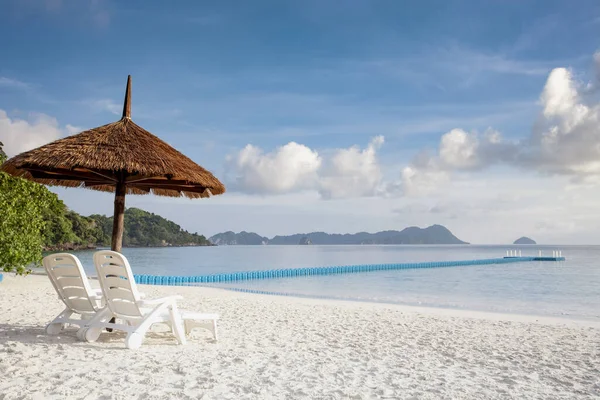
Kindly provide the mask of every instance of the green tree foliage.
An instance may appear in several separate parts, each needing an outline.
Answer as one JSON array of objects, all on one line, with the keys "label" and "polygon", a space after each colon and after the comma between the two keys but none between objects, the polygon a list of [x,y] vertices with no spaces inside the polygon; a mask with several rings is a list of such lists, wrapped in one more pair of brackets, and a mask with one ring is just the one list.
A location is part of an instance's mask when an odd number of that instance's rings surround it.
[{"label": "green tree foliage", "polygon": [[[182,229],[179,225],[160,216],[137,208],[129,208],[125,211],[124,222],[124,227],[123,246],[130,247],[163,246],[170,245],[174,246],[197,245],[210,245],[210,242],[202,235],[195,233],[190,233]],[[89,218],[93,219],[99,228],[103,231],[109,245],[112,231],[113,218],[100,215],[91,215]]]},{"label": "green tree foliage", "polygon": [[[98,221],[91,217],[85,217],[80,215],[73,211],[68,211],[65,216],[71,223],[72,230],[76,237],[74,243],[80,245],[89,245],[106,246],[110,245],[110,236],[104,233],[104,231]],[[105,218],[107,217],[101,216]]]},{"label": "green tree foliage", "polygon": [[[39,264],[42,257],[42,246],[45,240],[45,235],[49,233],[46,229],[48,222],[43,218],[59,211],[64,206],[57,196],[41,185],[0,172],[0,269],[7,272],[14,271],[20,274],[27,273],[29,264]],[[0,147],[0,158],[3,163],[7,159]]]},{"label": "green tree foliage", "polygon": [[57,198],[57,202],[50,208],[46,209],[42,216],[45,223],[44,229],[42,231],[43,243],[44,247],[50,247],[56,244],[69,243],[75,243],[80,244],[81,241],[75,233],[73,227],[72,221],[68,218],[67,214],[70,212],[64,204],[64,203]]},{"label": "green tree foliage", "polygon": [[0,142],[0,165],[6,161],[7,157],[3,150],[3,144],[4,143]]}]

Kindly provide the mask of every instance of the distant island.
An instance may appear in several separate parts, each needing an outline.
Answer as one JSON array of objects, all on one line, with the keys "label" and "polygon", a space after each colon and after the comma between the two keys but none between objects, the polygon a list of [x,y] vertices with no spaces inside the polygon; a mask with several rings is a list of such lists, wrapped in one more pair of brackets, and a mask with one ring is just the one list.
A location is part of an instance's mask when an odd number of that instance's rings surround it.
[{"label": "distant island", "polygon": [[217,234],[209,238],[209,241],[216,245],[342,245],[396,244],[416,245],[421,244],[469,244],[455,237],[446,227],[439,225],[433,225],[426,228],[410,227],[406,228],[401,231],[392,230],[373,233],[361,232],[353,234],[330,234],[323,232],[306,233],[283,236],[278,235],[270,239],[251,232],[244,231],[237,233],[230,231]]},{"label": "distant island", "polygon": [[535,245],[536,243],[537,242],[532,239],[527,237],[521,237],[513,242],[513,244],[528,245]]},{"label": "distant island", "polygon": [[[44,247],[45,251],[88,249],[99,247],[110,247],[110,242],[112,230],[113,218],[97,214],[86,217],[69,210],[65,210],[64,214],[55,214],[47,221],[48,225],[47,229],[53,233],[45,239]],[[185,231],[177,224],[158,215],[136,208],[129,208],[125,210],[124,221],[123,247],[157,247],[180,246],[211,246],[214,245],[202,235]]]},{"label": "distant island", "polygon": [[255,233],[243,231],[239,233],[235,233],[231,231],[227,231],[213,236],[208,240],[215,245],[265,245],[269,243],[269,239],[261,236]]}]

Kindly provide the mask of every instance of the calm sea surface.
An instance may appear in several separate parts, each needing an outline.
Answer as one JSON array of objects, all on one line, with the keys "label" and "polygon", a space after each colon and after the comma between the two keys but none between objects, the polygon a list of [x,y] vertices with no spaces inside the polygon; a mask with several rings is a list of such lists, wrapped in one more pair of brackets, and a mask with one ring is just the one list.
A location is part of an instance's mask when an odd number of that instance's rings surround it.
[{"label": "calm sea surface", "polygon": [[[341,275],[300,277],[211,284],[211,286],[282,293],[293,295],[440,307],[525,314],[559,316],[600,320],[600,246],[479,246],[475,245],[455,246],[240,246],[161,248],[128,248],[123,250],[136,274],[191,276],[225,272],[307,267],[394,263],[447,260],[465,260],[502,257],[508,248],[521,250],[523,256],[536,255],[540,249],[544,255],[551,255],[553,250],[559,249],[566,258],[566,262],[530,262],[501,265],[473,266],[430,269],[383,271]],[[88,273],[95,275],[91,251],[77,252]]]}]

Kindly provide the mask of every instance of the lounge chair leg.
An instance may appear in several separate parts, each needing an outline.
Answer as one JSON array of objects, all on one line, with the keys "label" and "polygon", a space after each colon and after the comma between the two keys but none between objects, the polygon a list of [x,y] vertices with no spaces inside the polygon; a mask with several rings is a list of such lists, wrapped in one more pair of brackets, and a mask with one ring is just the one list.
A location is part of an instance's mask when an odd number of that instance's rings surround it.
[{"label": "lounge chair leg", "polygon": [[140,348],[144,338],[144,334],[136,332],[132,332],[127,335],[125,342],[127,348],[130,349],[134,350]]},{"label": "lounge chair leg", "polygon": [[[96,325],[104,323],[112,316],[111,311],[107,308],[105,308],[96,313],[92,319],[86,320],[86,323],[79,329],[77,333],[77,337],[81,340],[85,341],[92,342],[96,341],[102,332],[102,328],[95,327]],[[90,328],[92,330],[90,333]]]},{"label": "lounge chair leg", "polygon": [[212,323],[212,330],[214,341],[217,341],[218,339],[217,321],[218,320],[213,320]]},{"label": "lounge chair leg", "polygon": [[45,331],[48,335],[56,335],[60,333],[64,328],[66,324],[60,323],[51,323],[46,326]]},{"label": "lounge chair leg", "polygon": [[187,341],[185,333],[185,329],[183,325],[181,316],[178,311],[175,302],[169,309],[170,314],[171,318],[172,328],[173,332],[180,344],[185,345]]},{"label": "lounge chair leg", "polygon": [[85,331],[88,329],[86,328],[88,327],[84,326],[77,330],[76,335],[77,339],[81,341],[85,341]]},{"label": "lounge chair leg", "polygon": [[95,342],[99,337],[102,331],[102,329],[98,327],[88,327],[83,331],[83,335],[82,335],[87,342]]},{"label": "lounge chair leg", "polygon": [[62,321],[68,320],[73,314],[73,310],[72,312],[69,308],[65,308],[55,319],[46,326],[45,330],[47,334],[51,335],[55,335],[61,332],[64,328],[66,324]]}]

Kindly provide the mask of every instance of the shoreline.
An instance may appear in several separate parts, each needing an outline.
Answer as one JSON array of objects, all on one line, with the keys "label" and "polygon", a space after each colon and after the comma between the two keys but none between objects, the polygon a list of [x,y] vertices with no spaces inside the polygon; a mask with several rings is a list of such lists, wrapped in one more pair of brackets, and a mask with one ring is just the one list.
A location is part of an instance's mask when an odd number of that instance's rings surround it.
[{"label": "shoreline", "polygon": [[[45,335],[44,326],[64,308],[47,277],[40,275],[21,277],[8,274],[0,285],[0,360],[0,374],[11,378],[0,381],[0,392],[5,400],[25,398],[104,398],[263,399],[297,398],[352,399],[387,398],[391,399],[486,398],[542,399],[553,398],[586,399],[600,396],[600,327],[582,325],[568,320],[407,306],[402,305],[253,294],[206,287],[138,285],[149,299],[177,294],[185,298],[177,303],[182,310],[218,313],[220,338],[217,343],[212,342],[209,332],[198,329],[193,331],[187,345],[179,346],[170,332],[159,326],[151,331],[139,351],[130,351],[124,347],[124,335],[103,333],[96,343],[79,342],[72,328],[56,336]],[[91,280],[92,287],[97,287],[97,281]]]},{"label": "shoreline", "polygon": [[578,326],[591,327],[600,329],[600,318],[596,317],[583,318],[576,316],[571,317],[567,316],[557,316],[537,314],[530,314],[480,310],[429,305],[419,305],[404,303],[396,303],[364,299],[338,298],[323,296],[319,297],[290,293],[265,292],[234,288],[220,288],[208,286],[189,286],[210,289],[229,291],[237,293],[245,293],[255,296],[261,296],[281,298],[282,299],[287,298],[326,302],[333,304],[354,303],[354,305],[364,304],[394,307],[405,312],[419,313],[441,317],[442,316],[483,319],[494,321],[503,321],[555,324],[563,324],[567,325],[572,324]]},{"label": "shoreline", "polygon": [[[200,288],[210,290],[230,292],[255,296],[275,297],[283,299],[288,298],[320,302],[341,303],[370,304],[374,305],[395,307],[406,312],[413,312],[436,316],[452,316],[466,318],[486,319],[493,321],[508,321],[515,322],[557,324],[562,324],[586,327],[600,328],[600,318],[596,317],[564,316],[504,312],[500,311],[480,310],[429,305],[419,305],[403,303],[396,303],[364,299],[338,298],[325,296],[317,297],[299,294],[278,292],[270,292],[248,289],[219,287],[196,285],[174,285],[165,287],[177,288],[184,287]],[[33,271],[28,275],[41,276],[47,276],[45,270],[41,268],[37,271]],[[88,275],[89,281],[97,281],[97,276]],[[141,287],[166,286],[160,285],[137,285]]]}]

